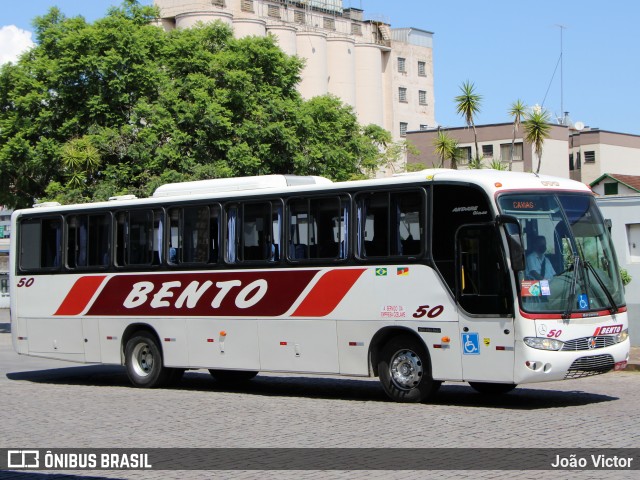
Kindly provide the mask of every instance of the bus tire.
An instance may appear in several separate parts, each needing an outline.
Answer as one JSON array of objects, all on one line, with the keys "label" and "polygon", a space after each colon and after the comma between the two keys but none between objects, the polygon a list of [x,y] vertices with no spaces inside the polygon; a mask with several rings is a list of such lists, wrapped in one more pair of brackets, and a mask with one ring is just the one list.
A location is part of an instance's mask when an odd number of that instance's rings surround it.
[{"label": "bus tire", "polygon": [[468,382],[471,387],[479,393],[487,395],[497,395],[509,393],[517,387],[517,384],[499,383],[477,382]]},{"label": "bus tire", "polygon": [[125,349],[125,361],[128,378],[135,387],[144,388],[154,388],[162,386],[167,383],[171,375],[171,369],[165,368],[163,365],[162,351],[154,335],[146,331],[142,331],[135,334],[132,338],[127,341]]},{"label": "bus tire", "polygon": [[390,339],[382,348],[378,365],[379,378],[386,394],[393,400],[397,402],[416,403],[428,400],[436,393],[440,386],[441,382],[432,380],[428,354],[422,342],[410,335],[400,335]]},{"label": "bus tire", "polygon": [[218,369],[209,369],[209,372],[214,379],[219,382],[232,384],[233,383],[241,383],[246,382],[251,380],[257,376],[259,372],[257,371],[226,370]]}]

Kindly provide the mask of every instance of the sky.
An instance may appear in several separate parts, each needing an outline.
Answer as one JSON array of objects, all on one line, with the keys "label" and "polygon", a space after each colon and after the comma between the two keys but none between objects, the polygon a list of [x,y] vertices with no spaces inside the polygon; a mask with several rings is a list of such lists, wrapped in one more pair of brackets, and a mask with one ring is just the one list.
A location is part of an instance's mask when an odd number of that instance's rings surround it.
[{"label": "sky", "polygon": [[[466,80],[473,82],[482,99],[481,111],[476,118],[476,124],[509,122],[508,109],[515,100],[520,99],[529,106],[542,105],[555,117],[568,110],[571,121],[606,130],[640,135],[640,3],[635,0],[537,0],[531,3],[508,0],[475,1],[469,0],[344,0],[344,7],[363,8],[365,18],[388,21],[394,27],[413,27],[434,32],[434,51],[435,113],[437,122],[444,127],[462,126],[464,121],[455,112],[454,97],[459,94],[459,86]],[[109,7],[120,5],[120,0],[0,0],[0,63],[14,59],[18,53],[33,44],[31,23],[35,16],[45,14],[51,6],[57,6],[67,16],[83,15],[90,22],[105,15]],[[562,52],[562,83],[559,61]],[[146,5],[153,0],[141,0]]]}]

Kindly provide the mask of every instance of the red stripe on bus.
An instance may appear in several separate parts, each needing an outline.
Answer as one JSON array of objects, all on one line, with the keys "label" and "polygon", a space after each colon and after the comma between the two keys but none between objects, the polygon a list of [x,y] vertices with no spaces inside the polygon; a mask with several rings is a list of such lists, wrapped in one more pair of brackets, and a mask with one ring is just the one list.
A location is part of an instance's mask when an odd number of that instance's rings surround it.
[{"label": "red stripe on bus", "polygon": [[[532,313],[526,312],[520,309],[520,313],[523,318],[534,320],[558,320],[563,319],[562,313]],[[570,314],[570,319],[577,319],[608,316],[612,315],[609,310],[602,310],[595,312],[591,311],[585,312],[579,310],[575,310]],[[628,310],[626,306],[618,307],[618,314],[624,313]]]},{"label": "red stripe on bus", "polygon": [[323,275],[307,296],[292,315],[294,317],[321,317],[329,315],[335,309],[352,287],[366,269],[339,269],[332,270]]},{"label": "red stripe on bus", "polygon": [[98,289],[102,284],[106,276],[85,276],[78,279],[73,286],[54,315],[59,316],[78,315],[83,311]]}]

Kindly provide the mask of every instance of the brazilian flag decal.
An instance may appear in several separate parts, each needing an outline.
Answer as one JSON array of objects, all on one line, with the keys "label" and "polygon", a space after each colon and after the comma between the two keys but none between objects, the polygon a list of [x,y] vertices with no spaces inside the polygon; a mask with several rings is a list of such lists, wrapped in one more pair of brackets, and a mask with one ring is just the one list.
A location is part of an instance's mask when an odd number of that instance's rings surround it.
[{"label": "brazilian flag decal", "polygon": [[375,271],[376,276],[387,276],[387,268],[383,268],[379,267],[381,268],[376,268]]}]

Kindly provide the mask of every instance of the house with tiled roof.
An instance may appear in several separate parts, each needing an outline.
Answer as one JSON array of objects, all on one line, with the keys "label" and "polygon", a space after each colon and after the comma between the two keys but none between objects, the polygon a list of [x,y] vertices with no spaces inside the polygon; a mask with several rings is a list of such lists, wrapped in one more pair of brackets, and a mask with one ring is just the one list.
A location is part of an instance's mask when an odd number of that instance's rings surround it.
[{"label": "house with tiled roof", "polygon": [[615,174],[611,173],[605,173],[590,183],[591,189],[598,195],[604,196],[609,195],[640,195],[640,176],[632,175]]}]

